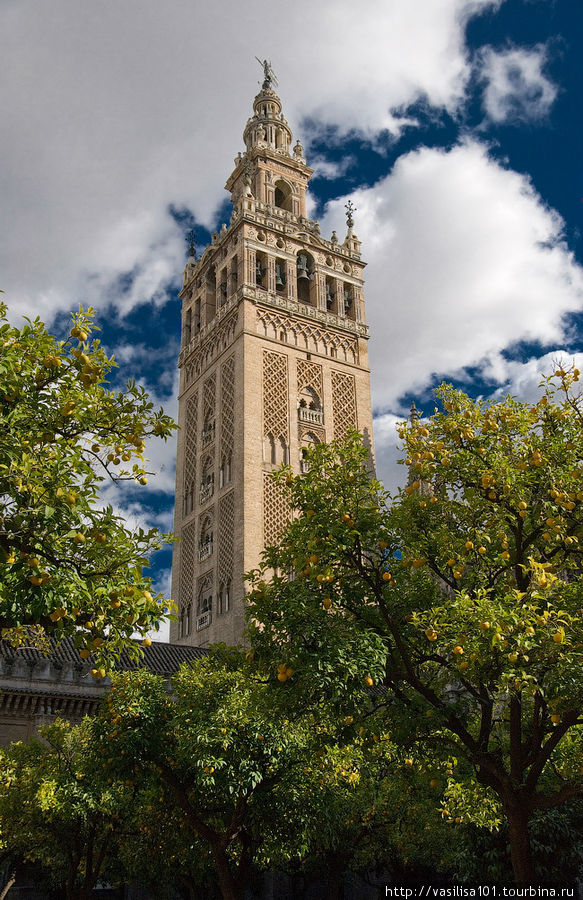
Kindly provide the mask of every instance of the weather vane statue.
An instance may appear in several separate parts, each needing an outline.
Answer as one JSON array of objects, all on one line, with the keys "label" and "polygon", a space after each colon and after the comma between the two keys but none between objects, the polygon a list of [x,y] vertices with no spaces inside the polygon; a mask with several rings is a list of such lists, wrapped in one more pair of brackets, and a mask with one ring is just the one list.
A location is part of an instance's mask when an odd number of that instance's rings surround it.
[{"label": "weather vane statue", "polygon": [[255,56],[256,59],[262,67],[264,72],[264,80],[262,86],[262,90],[269,90],[272,86],[277,88],[278,82],[271,65],[271,62],[267,60],[262,60]]},{"label": "weather vane statue", "polygon": [[188,251],[189,257],[196,258],[195,239],[195,232],[192,228],[186,235],[185,237],[188,247]]},{"label": "weather vane statue", "polygon": [[347,204],[345,204],[346,213],[347,219],[347,227],[353,227],[354,223],[352,212],[356,211],[356,207],[354,207],[353,202],[349,200]]}]

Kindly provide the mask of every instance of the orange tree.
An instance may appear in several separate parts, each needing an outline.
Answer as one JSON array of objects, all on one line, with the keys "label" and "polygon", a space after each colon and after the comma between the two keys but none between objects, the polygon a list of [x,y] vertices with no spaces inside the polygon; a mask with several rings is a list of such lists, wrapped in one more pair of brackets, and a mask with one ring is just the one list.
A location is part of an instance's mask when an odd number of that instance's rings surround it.
[{"label": "orange tree", "polygon": [[[305,820],[311,812],[303,789],[314,758],[313,714],[292,717],[274,702],[271,683],[245,670],[240,653],[216,651],[189,668],[183,667],[172,681],[172,694],[164,680],[142,671],[114,676],[112,688],[95,723],[95,746],[101,750],[106,765],[124,781],[139,784],[147,777],[153,789],[158,788],[157,803],[164,802],[175,810],[180,831],[178,842],[194,860],[190,847],[203,845],[198,872],[194,864],[187,870],[190,881],[203,877],[211,861],[223,900],[234,900],[242,895],[255,866],[264,867],[277,855],[298,853],[304,839]],[[146,820],[143,824],[157,837],[156,823]]]},{"label": "orange tree", "polygon": [[583,625],[581,621],[583,530],[583,400],[574,390],[580,373],[574,369],[560,369],[546,381],[545,393],[535,407],[507,398],[495,404],[476,401],[445,385],[437,393],[442,409],[424,423],[416,419],[401,430],[411,482],[389,507],[382,487],[370,476],[366,452],[355,433],[343,442],[310,450],[310,472],[297,478],[284,468],[277,477],[295,513],[278,546],[267,548],[261,568],[250,574],[250,636],[258,658],[275,661],[284,653],[301,693],[345,692],[360,681],[376,682],[381,667],[386,694],[383,703],[393,739],[454,756],[471,775],[444,783],[444,805],[455,820],[493,826],[507,822],[514,877],[521,884],[534,879],[528,826],[533,814],[559,806],[583,792],[581,731]]},{"label": "orange tree", "polygon": [[0,750],[0,847],[3,852],[23,861],[41,866],[69,900],[84,900],[92,896],[97,881],[108,873],[120,835],[132,806],[133,788],[119,780],[111,779],[92,749],[91,730],[88,719],[77,727],[59,719],[52,724],[41,728],[41,738],[27,743],[18,742]]},{"label": "orange tree", "polygon": [[352,715],[337,719],[335,704],[308,705],[299,710],[295,701],[294,677],[289,668],[262,669],[235,652],[216,651],[190,668],[182,668],[169,691],[163,680],[145,673],[115,676],[113,687],[95,723],[94,748],[114,777],[136,786],[136,802],[119,857],[132,878],[155,880],[166,871],[168,880],[194,891],[212,878],[224,898],[239,897],[255,871],[269,869],[297,871],[326,880],[329,898],[340,897],[343,874],[379,865],[394,871],[407,856],[405,868],[429,847],[425,825],[432,821],[431,859],[438,861],[446,852],[445,818],[435,808],[435,789],[428,784],[439,770],[439,760],[432,771],[411,768],[403,753],[379,728],[383,724],[372,716],[357,728]]},{"label": "orange tree", "polygon": [[58,639],[73,633],[82,657],[95,659],[94,673],[101,676],[123,647],[134,653],[130,637],[135,630],[145,634],[163,615],[163,599],[151,596],[149,580],[141,574],[149,553],[165,539],[157,531],[129,530],[112,509],[99,503],[99,486],[105,481],[146,483],[145,439],[153,434],[166,440],[175,425],[162,411],[155,411],[144,390],[132,382],[123,393],[109,389],[106,381],[115,364],[91,336],[93,311],[78,311],[69,334],[63,341],[49,334],[40,320],[28,321],[19,329],[6,322],[6,307],[0,304],[0,494],[2,509],[0,520],[0,629],[15,643],[49,634]]}]

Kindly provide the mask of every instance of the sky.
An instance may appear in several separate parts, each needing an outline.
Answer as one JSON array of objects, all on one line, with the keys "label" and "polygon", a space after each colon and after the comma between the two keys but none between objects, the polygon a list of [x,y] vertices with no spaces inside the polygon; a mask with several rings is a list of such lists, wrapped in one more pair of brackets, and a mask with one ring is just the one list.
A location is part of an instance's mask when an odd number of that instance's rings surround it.
[{"label": "sky", "polygon": [[[583,81],[583,4],[576,0],[294,0],[248,0],[244,6],[223,0],[204,5],[198,0],[103,0],[91,4],[80,0],[0,0],[0,32],[3,36],[0,90],[0,280],[12,319],[39,315],[55,334],[65,333],[70,314],[80,304],[97,308],[102,341],[119,362],[118,381],[137,378],[172,416],[177,412],[180,289],[188,228],[195,227],[200,251],[231,214],[225,187],[263,74],[254,56],[270,59],[287,118],[315,172],[310,184],[310,217],[319,219],[325,239],[336,228],[341,241],[346,230],[344,206],[351,199],[364,261],[378,477],[393,491],[402,478],[395,428],[413,399],[425,415],[434,412],[432,390],[445,379],[475,396],[534,398],[541,375],[561,356],[583,363],[583,124],[580,98]],[[107,487],[107,499],[132,523],[172,528],[175,444],[149,446],[151,466],[158,473],[145,489]],[[156,586],[168,592],[171,555],[169,548],[152,560]]]}]

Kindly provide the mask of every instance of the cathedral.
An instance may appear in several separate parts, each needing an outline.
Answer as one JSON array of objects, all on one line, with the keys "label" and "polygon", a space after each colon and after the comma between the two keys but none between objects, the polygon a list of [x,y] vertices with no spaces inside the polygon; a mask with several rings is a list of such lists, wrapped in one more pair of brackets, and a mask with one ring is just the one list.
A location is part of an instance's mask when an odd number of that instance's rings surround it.
[{"label": "cathedral", "polygon": [[[270,474],[285,461],[297,473],[307,470],[306,449],[310,444],[341,438],[351,426],[360,429],[372,453],[372,419],[363,287],[364,264],[353,228],[352,206],[347,204],[347,233],[342,243],[334,232],[329,239],[322,238],[318,223],[306,217],[306,191],[312,171],[284,116],[271,66],[264,62],[265,78],[243,133],[245,151],[238,154],[226,185],[234,205],[231,219],[197,260],[193,240],[183,277],[180,370],[179,426],[174,530],[180,539],[174,546],[172,597],[178,609],[177,621],[172,624],[169,644],[155,643],[144,649],[143,665],[170,680],[181,664],[197,659],[212,642],[239,643],[245,626],[243,574],[258,565],[263,548],[277,539],[290,513]],[[38,649],[17,650],[0,641],[0,744],[27,739],[58,713],[75,722],[96,711],[110,679],[96,682],[89,675],[91,664],[80,660],[70,639],[45,656]],[[119,664],[124,670],[137,667],[125,654]]]},{"label": "cathedral", "polygon": [[183,277],[178,441],[174,530],[179,540],[173,549],[172,596],[179,614],[170,631],[170,642],[202,648],[217,642],[238,643],[244,628],[244,573],[258,564],[263,547],[276,541],[290,514],[270,474],[284,462],[300,473],[307,467],[306,446],[340,438],[353,426],[361,431],[372,452],[372,418],[363,286],[364,264],[353,228],[352,205],[347,204],[347,233],[342,243],[334,231],[328,240],[321,235],[319,224],[306,216],[306,192],[313,170],[308,167],[300,141],[293,142],[270,64],[264,61],[264,80],[243,133],[244,151],[239,153],[226,184],[233,206],[231,218],[197,260],[193,240]]}]

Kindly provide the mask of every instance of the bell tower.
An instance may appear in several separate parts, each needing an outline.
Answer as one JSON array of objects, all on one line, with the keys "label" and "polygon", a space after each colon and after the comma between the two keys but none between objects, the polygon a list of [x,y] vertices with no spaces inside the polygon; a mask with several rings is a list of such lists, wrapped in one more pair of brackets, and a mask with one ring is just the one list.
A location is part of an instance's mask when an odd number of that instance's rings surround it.
[{"label": "bell tower", "polygon": [[311,174],[299,139],[295,144],[276,91],[277,83],[269,62],[263,61],[264,80],[243,133],[245,150],[235,158],[235,167],[226,184],[234,206],[231,218],[197,260],[192,236],[183,280],[178,443],[174,551],[171,591],[179,619],[171,626],[170,641],[201,646],[221,641],[237,644],[245,627],[243,573],[257,565],[264,545],[275,542],[290,515],[269,474],[285,461],[298,473],[306,468],[305,448],[310,444],[342,437],[350,427],[358,427],[372,451],[372,417],[363,288],[363,268],[359,241],[353,230],[352,204],[347,205],[347,235],[341,244],[334,232],[329,240],[322,238],[318,223],[306,218],[306,191]]}]

